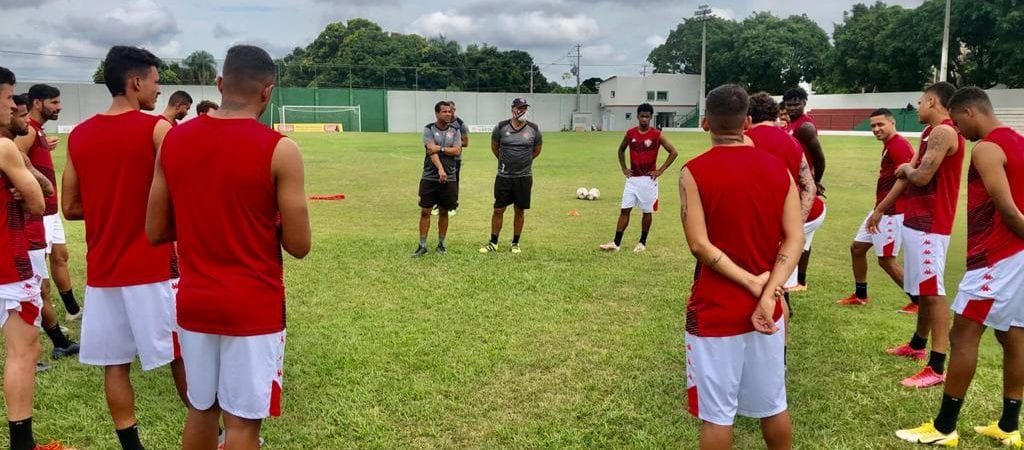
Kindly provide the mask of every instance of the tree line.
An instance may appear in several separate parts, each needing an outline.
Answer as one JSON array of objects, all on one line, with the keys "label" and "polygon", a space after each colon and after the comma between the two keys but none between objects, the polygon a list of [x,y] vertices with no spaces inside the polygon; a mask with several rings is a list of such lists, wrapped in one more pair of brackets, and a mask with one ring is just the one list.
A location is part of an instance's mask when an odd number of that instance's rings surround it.
[{"label": "tree line", "polygon": [[[916,8],[907,8],[878,1],[870,6],[860,2],[844,13],[842,22],[835,24],[831,39],[821,27],[804,15],[779,18],[761,11],[739,22],[711,16],[707,21],[707,79],[709,87],[732,81],[753,89],[779,93],[801,81],[811,83],[818,93],[841,93],[915,91],[933,81],[940,65],[945,0],[927,0]],[[957,85],[975,85],[986,89],[1000,85],[1012,88],[1024,88],[1024,3],[1020,0],[952,0],[947,79]],[[687,18],[669,36],[664,44],[652,50],[648,59],[658,73],[700,73],[701,21]]]}]

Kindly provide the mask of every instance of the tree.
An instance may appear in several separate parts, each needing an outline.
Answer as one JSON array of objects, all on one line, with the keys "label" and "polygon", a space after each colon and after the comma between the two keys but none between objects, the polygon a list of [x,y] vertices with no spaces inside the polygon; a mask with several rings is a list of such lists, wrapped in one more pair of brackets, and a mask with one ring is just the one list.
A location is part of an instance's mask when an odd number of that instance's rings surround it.
[{"label": "tree", "polygon": [[597,77],[591,77],[581,82],[581,91],[585,89],[589,93],[598,93],[598,86],[604,79]]},{"label": "tree", "polygon": [[[167,64],[162,61],[157,71],[160,73],[160,83],[163,84],[172,85],[181,84],[180,73],[183,71],[177,63]],[[100,61],[92,76],[94,83],[101,84],[105,82],[104,72],[105,66],[104,61]]]},{"label": "tree", "polygon": [[198,50],[189,55],[181,61],[181,67],[182,71],[179,74],[181,81],[186,84],[205,85],[210,85],[214,84],[217,74],[217,65],[214,56],[209,52],[202,50]]},{"label": "tree", "polygon": [[[698,19],[687,18],[670,33],[665,43],[652,50],[648,57],[648,62],[653,63],[655,73],[675,73],[696,74],[700,73],[702,23]],[[728,59],[735,46],[734,38],[738,31],[739,25],[734,21],[712,16],[707,19],[708,65],[715,70],[709,70],[708,85],[722,84],[728,78],[720,75],[726,73],[720,70],[736,64]]]}]

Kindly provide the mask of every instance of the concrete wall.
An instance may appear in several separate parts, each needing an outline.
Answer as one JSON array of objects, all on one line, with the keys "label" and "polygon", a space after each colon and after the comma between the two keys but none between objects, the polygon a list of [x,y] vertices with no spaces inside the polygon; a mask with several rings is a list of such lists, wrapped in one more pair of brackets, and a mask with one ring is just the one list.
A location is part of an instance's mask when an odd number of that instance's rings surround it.
[{"label": "concrete wall", "polygon": [[[885,107],[889,108],[904,107],[909,103],[916,108],[921,92],[895,92],[891,93],[843,94],[819,95],[813,94],[809,96],[807,107],[811,110],[815,108],[874,108]],[[992,89],[987,91],[995,108],[1024,108],[1024,89]]]},{"label": "concrete wall", "polygon": [[[697,105],[699,97],[699,75],[671,74],[653,74],[645,77],[626,77],[618,76],[607,79],[600,84],[599,91],[602,106],[631,106],[635,108],[639,104],[647,102],[655,106],[656,110],[661,106],[672,107]],[[647,91],[668,91],[668,97],[667,101],[648,100]],[[611,97],[614,90],[615,96]]]},{"label": "concrete wall", "polygon": [[[492,127],[501,121],[511,117],[511,103],[514,98],[521,97],[526,99],[530,104],[529,120],[538,124],[542,131],[558,131],[569,128],[572,123],[572,114],[575,107],[575,94],[539,94],[505,93],[450,92],[440,91],[388,91],[388,132],[417,132],[422,130],[424,125],[435,120],[433,108],[437,101],[447,100],[456,101],[457,115],[469,125],[485,126]],[[580,112],[591,113],[594,118],[600,117],[599,96],[595,94],[581,95]]]},{"label": "concrete wall", "polygon": [[[50,121],[44,127],[48,133],[56,133],[61,126],[69,127],[76,125],[95,114],[106,110],[110,106],[111,97],[105,85],[99,84],[79,84],[46,82],[61,90],[62,111],[57,121]],[[215,86],[180,86],[166,85],[161,87],[161,95],[158,100],[156,110],[150,113],[159,114],[166,106],[166,101],[174,91],[183,90],[189,93],[193,97],[194,103],[186,119],[195,117],[195,105],[202,100],[211,100],[220,104],[220,95]],[[25,93],[36,82],[19,80],[14,92],[19,93]]]}]

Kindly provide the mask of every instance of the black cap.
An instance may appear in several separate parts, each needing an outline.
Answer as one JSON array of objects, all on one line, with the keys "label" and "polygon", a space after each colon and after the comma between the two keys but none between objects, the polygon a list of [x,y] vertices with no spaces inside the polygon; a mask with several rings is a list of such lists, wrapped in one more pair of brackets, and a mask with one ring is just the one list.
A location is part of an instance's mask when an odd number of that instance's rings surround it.
[{"label": "black cap", "polygon": [[521,106],[530,106],[528,102],[523,98],[515,98],[512,102],[512,107],[515,108]]}]

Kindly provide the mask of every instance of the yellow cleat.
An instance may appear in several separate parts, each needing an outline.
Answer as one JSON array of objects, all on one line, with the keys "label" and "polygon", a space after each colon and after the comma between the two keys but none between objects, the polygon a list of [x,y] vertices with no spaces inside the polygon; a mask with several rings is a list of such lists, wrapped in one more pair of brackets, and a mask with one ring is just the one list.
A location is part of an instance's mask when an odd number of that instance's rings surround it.
[{"label": "yellow cleat", "polygon": [[924,444],[948,447],[957,447],[959,440],[958,434],[955,430],[950,433],[942,433],[935,429],[933,423],[929,421],[916,428],[900,430],[896,431],[896,436],[903,440],[914,443],[920,443]]},{"label": "yellow cleat", "polygon": [[986,426],[975,426],[974,428],[975,432],[983,436],[989,437],[998,441],[1004,446],[1019,448],[1023,447],[1019,429],[1011,432],[1006,432],[999,428],[997,420]]}]

